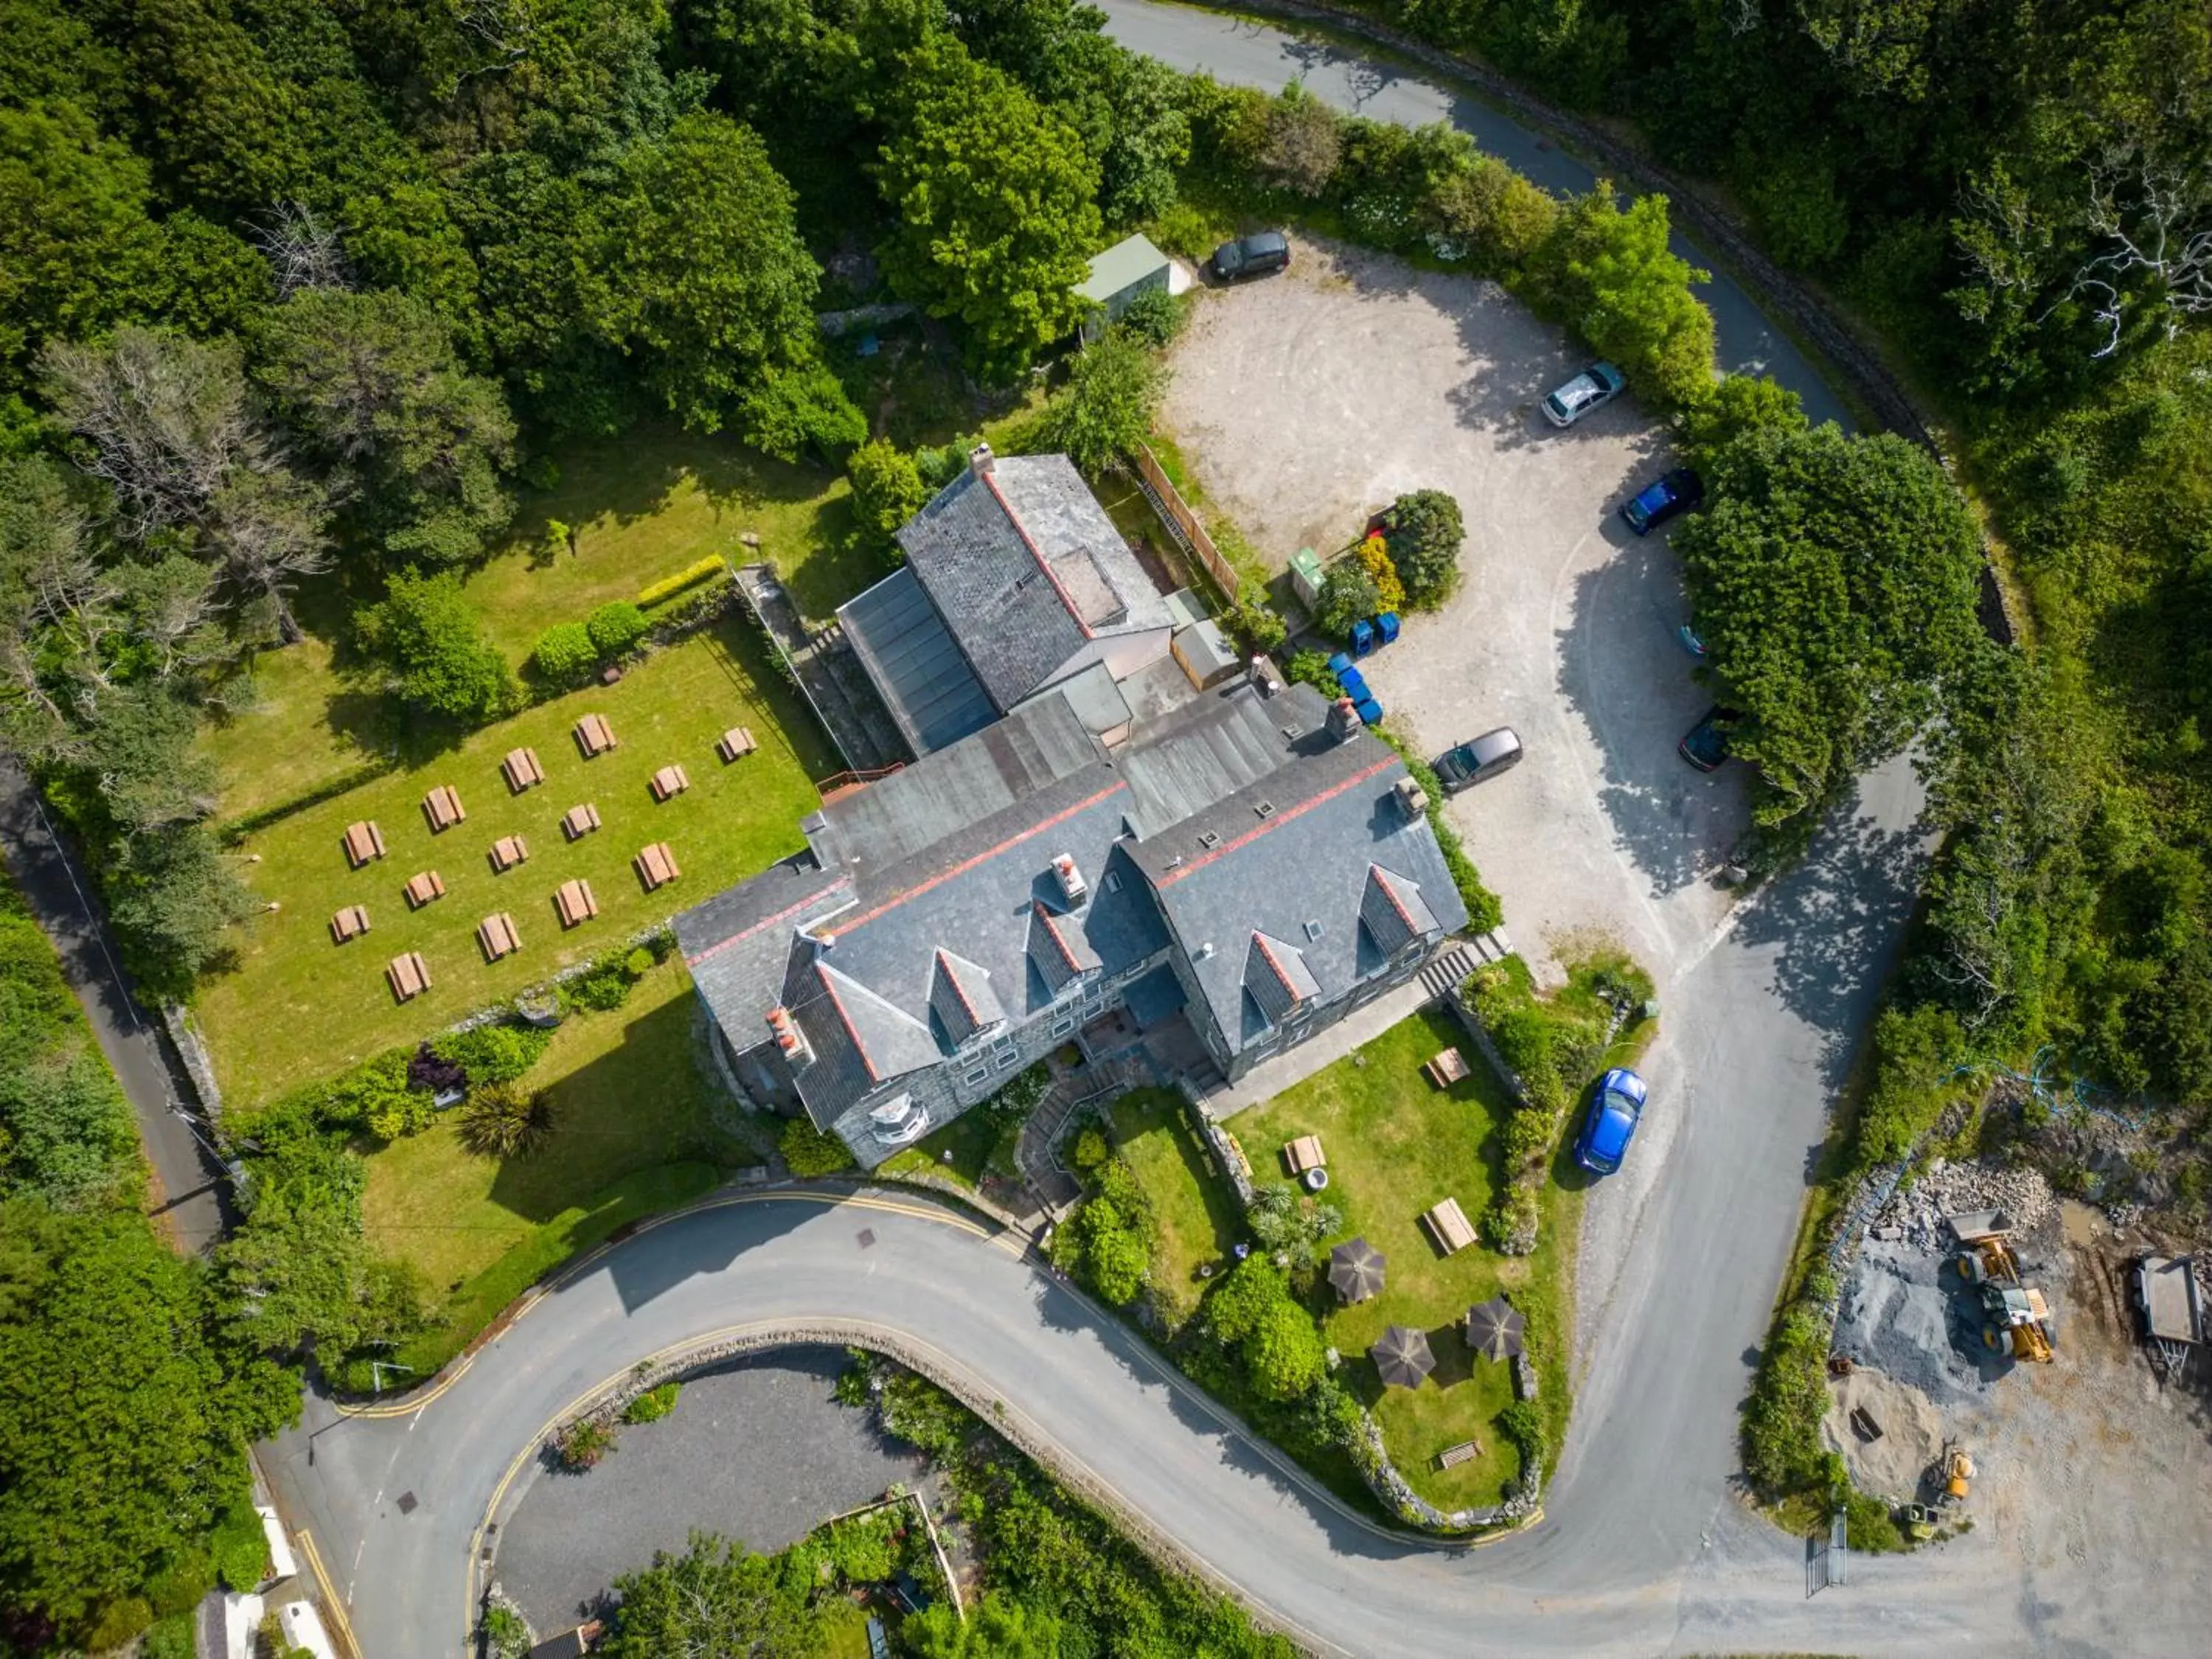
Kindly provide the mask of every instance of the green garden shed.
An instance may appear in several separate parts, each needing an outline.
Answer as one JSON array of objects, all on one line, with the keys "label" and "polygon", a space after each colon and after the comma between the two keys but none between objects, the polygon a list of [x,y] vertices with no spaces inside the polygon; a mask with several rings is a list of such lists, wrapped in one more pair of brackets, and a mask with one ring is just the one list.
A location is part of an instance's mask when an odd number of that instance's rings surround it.
[{"label": "green garden shed", "polygon": [[1090,259],[1088,277],[1077,291],[1094,306],[1082,327],[1085,340],[1097,339],[1108,324],[1116,320],[1135,295],[1150,289],[1171,290],[1171,260],[1144,235],[1138,233]]}]

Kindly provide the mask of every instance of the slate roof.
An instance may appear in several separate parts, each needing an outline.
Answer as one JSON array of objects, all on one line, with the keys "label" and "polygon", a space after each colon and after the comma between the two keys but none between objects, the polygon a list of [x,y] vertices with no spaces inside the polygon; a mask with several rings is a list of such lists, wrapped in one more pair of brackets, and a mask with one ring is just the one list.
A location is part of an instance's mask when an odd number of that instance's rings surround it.
[{"label": "slate roof", "polygon": [[1244,986],[1269,1024],[1279,1024],[1302,1003],[1320,1000],[1320,987],[1300,950],[1256,930],[1252,933],[1245,965]]},{"label": "slate roof", "polygon": [[1140,837],[1158,832],[1211,807],[1229,795],[1274,774],[1303,755],[1317,754],[1334,743],[1325,735],[1328,702],[1310,687],[1295,684],[1273,698],[1262,698],[1243,684],[1202,695],[1147,728],[1117,758],[1134,796],[1133,827]]},{"label": "slate roof", "polygon": [[955,1048],[1005,1022],[1006,1016],[987,969],[941,948],[935,956],[935,969],[929,995],[930,1006],[947,1041]]},{"label": "slate roof", "polygon": [[672,926],[697,989],[735,1048],[740,1052],[768,1039],[765,1012],[780,1002],[796,933],[854,905],[854,887],[839,872],[820,869],[807,854],[782,862],[674,918]]},{"label": "slate roof", "polygon": [[1412,939],[1437,928],[1437,919],[1414,884],[1378,865],[1370,865],[1360,908],[1360,920],[1383,955],[1391,955]]},{"label": "slate roof", "polygon": [[[1372,867],[1382,867],[1401,896],[1410,891],[1443,933],[1465,926],[1467,916],[1426,817],[1408,820],[1392,791],[1406,770],[1393,751],[1364,732],[1322,747],[1130,848],[1232,1054],[1267,1032],[1273,1017],[1249,989],[1255,933],[1292,951],[1322,999],[1332,998],[1388,966],[1389,955],[1361,921]],[[1300,970],[1284,960],[1285,972],[1296,982]]]},{"label": "slate roof", "polygon": [[998,713],[911,569],[902,568],[837,609],[844,634],[902,735],[917,757],[947,747],[994,721]]},{"label": "slate roof", "polygon": [[996,708],[1006,712],[1052,678],[1096,636],[1170,626],[1168,608],[1066,456],[996,458],[987,473],[965,471],[896,532],[911,570]]}]

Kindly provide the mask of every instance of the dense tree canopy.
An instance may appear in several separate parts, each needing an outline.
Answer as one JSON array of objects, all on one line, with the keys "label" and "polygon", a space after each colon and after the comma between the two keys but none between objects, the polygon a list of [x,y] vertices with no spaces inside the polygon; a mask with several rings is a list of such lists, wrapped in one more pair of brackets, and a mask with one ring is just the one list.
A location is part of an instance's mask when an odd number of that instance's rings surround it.
[{"label": "dense tree canopy", "polygon": [[1896,437],[1852,439],[1832,425],[1805,432],[1769,425],[1735,441],[1711,465],[1716,501],[1676,532],[1719,694],[1742,715],[1730,738],[1733,753],[1759,769],[1763,786],[1758,821],[1780,826],[1826,805],[1855,774],[1899,750],[1941,708],[1943,690],[1964,677],[1983,642],[1975,612],[1980,565],[1979,539],[1969,513],[1933,459]]}]

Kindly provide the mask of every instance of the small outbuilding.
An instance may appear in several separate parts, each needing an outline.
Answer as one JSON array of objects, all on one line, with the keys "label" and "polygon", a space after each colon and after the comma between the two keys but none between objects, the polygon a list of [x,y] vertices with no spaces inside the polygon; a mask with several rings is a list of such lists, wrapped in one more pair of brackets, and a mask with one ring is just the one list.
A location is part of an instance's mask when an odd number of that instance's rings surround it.
[{"label": "small outbuilding", "polygon": [[1095,307],[1083,325],[1083,337],[1087,341],[1099,337],[1139,295],[1150,290],[1172,292],[1173,262],[1142,234],[1134,234],[1091,258],[1086,279],[1078,289],[1079,295]]},{"label": "small outbuilding", "polygon": [[1243,665],[1228,642],[1218,623],[1209,617],[1183,628],[1171,636],[1170,653],[1194,687],[1203,691],[1241,673]]}]

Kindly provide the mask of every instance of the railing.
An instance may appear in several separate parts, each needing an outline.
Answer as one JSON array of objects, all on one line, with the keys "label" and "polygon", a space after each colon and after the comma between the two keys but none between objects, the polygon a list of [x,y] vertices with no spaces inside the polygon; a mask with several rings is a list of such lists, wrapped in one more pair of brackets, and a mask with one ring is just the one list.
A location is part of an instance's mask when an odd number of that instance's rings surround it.
[{"label": "railing", "polygon": [[869,784],[902,769],[905,763],[895,762],[886,766],[874,769],[849,769],[837,773],[816,783],[817,793],[826,797],[836,790]]}]

